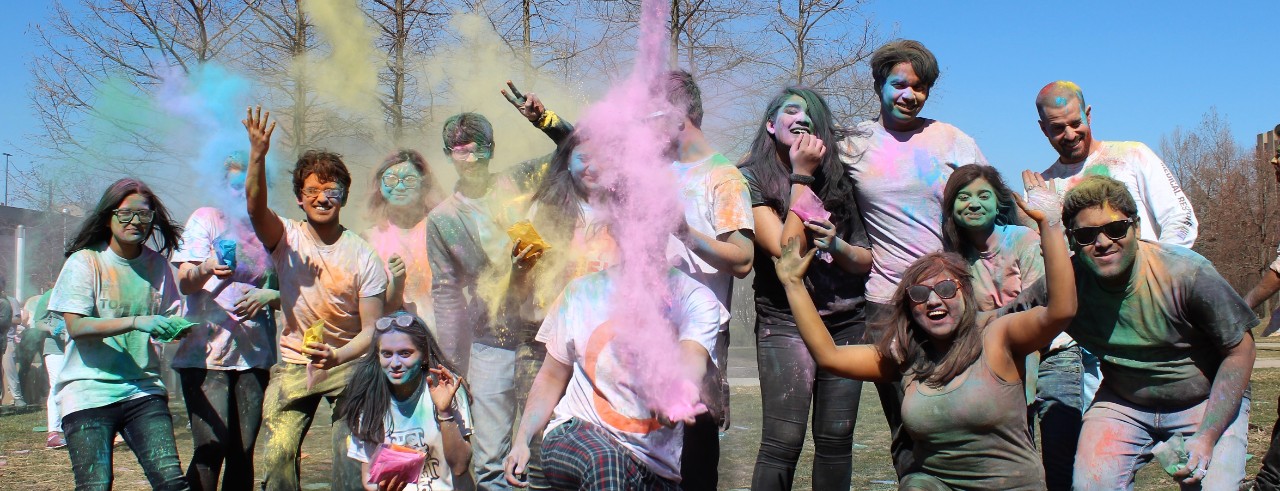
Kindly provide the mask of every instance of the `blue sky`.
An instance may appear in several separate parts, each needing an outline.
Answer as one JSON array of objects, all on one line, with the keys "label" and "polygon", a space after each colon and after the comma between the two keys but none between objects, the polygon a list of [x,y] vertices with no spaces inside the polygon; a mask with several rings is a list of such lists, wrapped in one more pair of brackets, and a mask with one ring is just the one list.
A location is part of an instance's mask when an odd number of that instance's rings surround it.
[{"label": "blue sky", "polygon": [[[1158,152],[1159,137],[1179,126],[1192,129],[1212,106],[1231,124],[1238,141],[1251,146],[1256,134],[1280,124],[1280,43],[1276,43],[1276,24],[1280,19],[1280,1],[1266,0],[1218,2],[1168,1],[998,2],[894,1],[871,0],[865,8],[886,31],[924,42],[939,58],[943,74],[922,114],[956,125],[976,139],[989,160],[1011,178],[1024,168],[1043,170],[1056,156],[1038,129],[1033,102],[1037,90],[1050,81],[1067,78],[1081,85],[1092,108],[1095,136],[1102,139],[1143,141]],[[0,63],[6,76],[0,78],[0,151],[12,153],[14,167],[29,168],[33,164],[21,151],[36,122],[30,110],[28,61],[35,47],[33,26],[50,15],[46,2],[4,2],[0,11]]]}]

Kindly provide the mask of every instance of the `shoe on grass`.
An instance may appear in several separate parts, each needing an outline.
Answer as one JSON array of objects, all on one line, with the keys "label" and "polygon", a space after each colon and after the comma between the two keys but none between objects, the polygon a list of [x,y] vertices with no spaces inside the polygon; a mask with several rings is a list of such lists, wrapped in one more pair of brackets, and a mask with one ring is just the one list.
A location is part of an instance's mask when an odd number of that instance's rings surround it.
[{"label": "shoe on grass", "polygon": [[67,446],[64,436],[61,432],[47,432],[47,438],[46,449],[52,450],[57,449],[61,449]]}]

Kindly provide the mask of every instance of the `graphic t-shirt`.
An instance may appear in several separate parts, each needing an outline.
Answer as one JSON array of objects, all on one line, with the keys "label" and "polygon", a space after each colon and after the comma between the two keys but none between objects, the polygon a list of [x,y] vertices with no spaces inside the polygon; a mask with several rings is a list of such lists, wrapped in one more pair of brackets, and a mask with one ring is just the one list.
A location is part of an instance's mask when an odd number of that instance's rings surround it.
[{"label": "graphic t-shirt", "polygon": [[[388,223],[372,227],[364,233],[364,238],[375,250],[385,265],[391,256],[396,255],[403,259],[406,267],[406,275],[404,289],[402,294],[403,302],[402,308],[427,321],[433,332],[437,336],[431,292],[432,276],[428,258],[427,237],[427,223],[425,218],[410,229],[403,229]],[[384,267],[389,282],[391,276],[389,270]]]},{"label": "graphic t-shirt", "polygon": [[305,222],[281,218],[285,231],[271,256],[279,275],[282,307],[286,320],[284,330],[280,337],[281,356],[286,363],[306,364],[311,361],[302,351],[304,330],[319,320],[324,320],[324,342],[336,348],[345,345],[361,331],[359,300],[384,294],[388,280],[382,262],[370,245],[350,230],[345,230],[335,243],[327,245],[318,240]]},{"label": "graphic t-shirt", "polygon": [[[387,436],[382,443],[395,444],[415,449],[427,455],[417,483],[407,485],[404,491],[453,491],[454,487],[452,470],[446,458],[440,426],[436,418],[436,409],[425,381],[408,401],[399,402],[393,398],[384,422]],[[453,410],[454,417],[464,438],[468,438],[472,433],[471,415],[466,388],[460,387],[454,397]],[[357,441],[349,436],[347,457],[363,463],[370,463],[379,445]]]},{"label": "graphic t-shirt", "polygon": [[995,310],[1014,301],[1022,291],[1044,276],[1044,268],[1039,235],[1030,228],[1014,225],[996,225],[993,234],[996,238],[996,245],[986,252],[973,254],[966,258],[969,265],[969,273],[973,276],[972,283],[979,310],[984,311]]},{"label": "graphic t-shirt", "polygon": [[1186,248],[1139,240],[1132,276],[1123,292],[1111,292],[1104,289],[1078,255],[1073,259],[1080,307],[1067,331],[1080,345],[1100,358],[1103,377],[1102,385],[1131,402],[1150,407],[1185,407],[1206,399],[1223,357],[1221,351],[1234,347],[1259,320],[1243,300],[1205,258]]},{"label": "graphic t-shirt", "polygon": [[[721,154],[715,154],[703,160],[689,163],[673,162],[672,168],[676,176],[684,209],[684,218],[690,228],[712,237],[740,230],[751,231],[755,228],[751,212],[750,199],[745,179],[733,163]],[[675,267],[688,274],[713,291],[726,309],[731,309],[732,286],[734,277],[731,271],[721,271],[708,263],[673,236],[669,242],[667,254]]]},{"label": "graphic t-shirt", "polygon": [[[613,342],[621,329],[642,329],[646,328],[611,319],[610,299],[615,286],[611,276],[617,267],[578,278],[571,282],[551,307],[536,339],[546,344],[548,354],[560,362],[572,366],[572,376],[544,434],[574,418],[589,422],[606,430],[652,472],[667,479],[679,481],[683,428],[679,425],[674,428],[663,427],[651,414],[651,406],[638,391],[646,370],[624,364]],[[671,319],[677,324],[677,339],[695,341],[707,350],[717,368],[725,361],[715,359],[715,340],[720,325],[728,321],[728,314],[710,290],[678,270],[670,269],[668,275],[672,301]]]},{"label": "graphic t-shirt", "polygon": [[[169,262],[160,254],[146,247],[138,257],[128,260],[121,258],[104,245],[78,251],[67,258],[50,298],[49,310],[103,319],[156,315],[176,314],[181,300]],[[159,374],[159,353],[149,334],[139,330],[130,330],[110,337],[70,339],[66,345],[64,366],[54,387],[62,417],[75,412],[151,395],[164,396],[166,392]]]},{"label": "graphic t-shirt", "polygon": [[943,249],[940,226],[943,210],[941,203],[945,184],[954,168],[970,164],[987,164],[973,139],[953,126],[938,121],[921,118],[924,123],[918,129],[908,132],[888,131],[877,121],[865,121],[857,125],[853,134],[838,144],[839,155],[856,184],[854,193],[865,222],[872,248],[873,263],[866,289],[867,301],[888,305],[905,269],[921,256]]},{"label": "graphic t-shirt", "polygon": [[1060,194],[1064,194],[1089,175],[1101,175],[1111,177],[1124,183],[1132,195],[1137,206],[1137,216],[1140,220],[1141,239],[1191,248],[1198,236],[1198,222],[1191,204],[1171,171],[1146,145],[1139,142],[1101,142],[1101,148],[1091,154],[1081,163],[1068,165],[1057,161],[1042,173],[1044,178],[1053,180]]},{"label": "graphic t-shirt", "polygon": [[236,241],[236,269],[227,281],[211,276],[201,289],[187,296],[184,317],[198,324],[182,340],[172,362],[173,367],[243,370],[253,368],[270,368],[276,361],[274,338],[275,322],[270,308],[264,308],[255,318],[243,318],[234,314],[236,303],[253,289],[266,287],[269,278],[274,274],[266,251],[247,222],[229,222],[226,216],[216,208],[204,207],[194,211],[183,230],[182,245],[170,260],[175,264],[205,261],[213,252],[217,241],[221,239]]}]

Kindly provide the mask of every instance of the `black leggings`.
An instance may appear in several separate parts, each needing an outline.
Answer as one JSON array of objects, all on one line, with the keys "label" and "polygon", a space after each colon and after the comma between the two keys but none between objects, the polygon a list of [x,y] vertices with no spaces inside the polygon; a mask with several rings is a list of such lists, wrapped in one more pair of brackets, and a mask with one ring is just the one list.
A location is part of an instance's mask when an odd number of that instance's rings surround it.
[{"label": "black leggings", "polygon": [[178,368],[182,389],[190,419],[194,450],[186,475],[193,490],[216,491],[219,475],[225,461],[222,490],[252,489],[254,480],[253,454],[255,441],[262,423],[263,394],[270,374],[266,369],[232,370],[211,370],[195,368]]},{"label": "black leggings", "polygon": [[[849,490],[851,481],[853,437],[862,385],[860,381],[843,378],[818,369],[795,326],[783,326],[757,321],[757,354],[763,406],[762,439],[753,475],[751,490],[792,490],[795,469],[804,443],[811,407],[815,451],[812,472],[812,488],[816,490]],[[865,325],[856,324],[833,333],[836,344],[847,345],[861,341]]]}]

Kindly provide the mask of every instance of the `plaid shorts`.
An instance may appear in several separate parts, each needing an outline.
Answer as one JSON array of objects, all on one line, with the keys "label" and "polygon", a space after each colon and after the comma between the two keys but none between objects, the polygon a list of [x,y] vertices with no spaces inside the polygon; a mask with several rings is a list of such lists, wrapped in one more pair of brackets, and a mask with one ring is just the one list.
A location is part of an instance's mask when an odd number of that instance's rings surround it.
[{"label": "plaid shorts", "polygon": [[678,483],[659,476],[638,460],[605,430],[593,424],[577,419],[573,419],[557,427],[547,434],[542,443],[542,462],[546,479],[553,490],[637,490],[679,491]]}]

